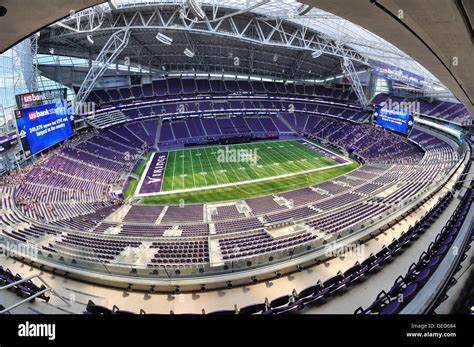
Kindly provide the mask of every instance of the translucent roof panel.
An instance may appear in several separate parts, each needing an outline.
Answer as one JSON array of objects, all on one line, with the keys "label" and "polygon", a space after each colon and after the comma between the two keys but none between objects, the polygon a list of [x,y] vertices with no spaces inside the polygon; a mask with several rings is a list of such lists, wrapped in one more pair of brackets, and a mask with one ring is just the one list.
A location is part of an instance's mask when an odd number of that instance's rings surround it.
[{"label": "translucent roof panel", "polygon": [[[248,11],[268,17],[283,19],[293,23],[307,27],[320,33],[324,36],[354,49],[370,59],[382,61],[414,73],[431,80],[439,82],[431,73],[422,66],[396,47],[380,37],[357,25],[342,18],[314,7],[304,16],[298,16],[297,13],[302,4],[294,0],[195,0],[204,8],[211,6],[218,8],[229,8],[238,11]],[[138,6],[162,4],[174,5],[181,5],[184,1],[154,0],[113,0],[114,5],[118,8],[124,8]],[[109,8],[109,4],[103,4],[103,8]]]}]

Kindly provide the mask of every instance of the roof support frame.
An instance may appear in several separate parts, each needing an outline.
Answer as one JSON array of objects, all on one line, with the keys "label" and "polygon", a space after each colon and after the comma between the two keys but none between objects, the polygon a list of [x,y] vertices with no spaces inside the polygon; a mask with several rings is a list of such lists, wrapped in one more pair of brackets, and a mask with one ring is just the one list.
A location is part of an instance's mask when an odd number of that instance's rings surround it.
[{"label": "roof support frame", "polygon": [[[181,7],[176,7],[171,14],[165,13],[163,9],[157,7],[151,13],[149,8],[147,14],[142,13],[143,9],[137,9],[135,13],[123,12],[114,14],[117,18],[105,21],[94,31],[97,35],[104,31],[115,31],[127,28],[135,30],[148,30],[165,31],[169,30],[178,31],[186,30],[191,33],[195,32],[201,34],[205,33],[238,39],[242,41],[292,49],[313,51],[322,49],[325,54],[341,58],[348,55],[355,63],[368,64],[368,58],[347,46],[340,46],[329,38],[323,37],[316,32],[304,26],[295,26],[277,18],[268,18],[260,16],[251,16],[245,22],[241,16],[237,22],[234,16],[224,16],[219,19],[205,25],[192,21],[187,20],[185,16],[180,16]],[[60,26],[51,30],[48,39],[58,39],[79,34],[79,33]]]},{"label": "roof support frame", "polygon": [[350,80],[353,88],[356,94],[361,105],[365,108],[367,107],[369,103],[366,96],[357,72],[352,61],[347,56],[341,60],[341,66],[342,70],[347,76]]},{"label": "roof support frame", "polygon": [[88,72],[75,98],[75,102],[79,104],[85,101],[90,92],[92,91],[97,81],[107,70],[110,64],[114,62],[117,57],[128,44],[131,31],[128,27],[114,32],[104,46]]}]

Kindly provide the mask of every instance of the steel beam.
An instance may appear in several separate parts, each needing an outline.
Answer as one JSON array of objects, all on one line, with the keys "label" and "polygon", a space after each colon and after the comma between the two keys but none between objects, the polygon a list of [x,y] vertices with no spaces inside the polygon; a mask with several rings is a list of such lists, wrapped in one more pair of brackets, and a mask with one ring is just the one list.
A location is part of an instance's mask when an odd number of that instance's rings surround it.
[{"label": "steel beam", "polygon": [[[316,31],[304,26],[293,24],[278,18],[269,18],[261,16],[253,16],[237,17],[237,15],[219,17],[218,19],[201,22],[189,20],[181,7],[176,6],[172,13],[156,6],[152,12],[148,9],[138,8],[133,12],[125,11],[111,14],[111,18],[104,19],[100,27],[98,25],[93,31],[95,36],[113,31],[131,29],[138,31],[182,31],[199,34],[210,34],[227,38],[233,38],[241,41],[254,43],[262,45],[309,51],[320,51],[330,56],[341,57],[348,56],[354,61],[364,64],[368,64],[368,58],[348,46],[342,46],[330,38],[324,37]],[[87,16],[63,21],[63,24],[50,29],[48,40],[58,40],[64,38],[81,37],[85,30],[70,30],[69,21],[76,21],[81,18],[85,22],[81,25],[76,23],[77,28],[90,28],[90,22]],[[214,14],[209,11],[208,18],[213,18]]]},{"label": "steel beam", "polygon": [[351,59],[345,56],[341,61],[341,67],[344,73],[347,75],[351,82],[355,92],[361,105],[365,108],[368,106],[368,101],[361,83],[356,69],[355,68]]},{"label": "steel beam", "polygon": [[127,28],[123,28],[113,33],[93,63],[82,84],[75,98],[75,102],[79,104],[85,101],[90,92],[92,91],[97,81],[104,73],[122,51],[128,44],[131,30]]}]

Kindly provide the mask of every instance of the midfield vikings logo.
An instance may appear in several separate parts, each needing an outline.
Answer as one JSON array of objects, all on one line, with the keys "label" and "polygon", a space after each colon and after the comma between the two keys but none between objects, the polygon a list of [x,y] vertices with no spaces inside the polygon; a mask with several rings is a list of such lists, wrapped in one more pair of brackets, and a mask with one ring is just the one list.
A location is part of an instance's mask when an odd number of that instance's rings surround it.
[{"label": "midfield vikings logo", "polygon": [[217,161],[221,163],[228,163],[232,162],[236,163],[240,162],[241,163],[248,163],[253,166],[258,164],[257,163],[260,158],[257,154],[257,148],[253,149],[243,149],[241,148],[237,149],[227,146],[223,149],[217,149]]}]

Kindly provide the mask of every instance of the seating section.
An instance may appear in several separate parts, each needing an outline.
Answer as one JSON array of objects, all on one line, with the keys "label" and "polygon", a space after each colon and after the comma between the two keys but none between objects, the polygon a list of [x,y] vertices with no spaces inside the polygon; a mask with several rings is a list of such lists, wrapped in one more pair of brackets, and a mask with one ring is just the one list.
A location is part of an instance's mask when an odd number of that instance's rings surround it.
[{"label": "seating section", "polygon": [[124,217],[123,221],[126,222],[146,223],[153,224],[156,222],[164,207],[162,206],[144,205],[146,206],[133,205],[130,209],[125,217]]},{"label": "seating section", "polygon": [[75,260],[104,263],[111,263],[127,248],[135,248],[141,245],[141,241],[118,240],[110,238],[106,239],[102,238],[81,235],[77,234],[67,233],[66,235],[62,235],[60,239],[54,241],[42,246],[43,250],[57,253],[74,258]]},{"label": "seating section", "polygon": [[[173,78],[168,80],[155,81],[151,84],[123,88],[92,91],[88,97],[90,102],[94,102],[96,107],[89,123],[95,127],[101,129],[126,122],[153,117],[173,118],[178,114],[182,116],[203,116],[225,112],[232,114],[252,114],[292,112],[330,115],[359,122],[367,121],[369,116],[357,103],[357,96],[349,89],[334,89],[321,86],[295,86],[276,82],[199,80]],[[240,133],[248,131],[285,132],[292,132],[283,121],[271,122],[268,117],[249,127],[245,124],[236,125],[232,119],[218,120],[219,129],[210,129],[209,135]],[[173,134],[172,138],[164,137],[162,141],[179,140],[198,136],[181,121],[171,123]],[[135,135],[149,144],[153,137],[140,131]]]},{"label": "seating section", "polygon": [[469,112],[464,106],[463,104],[448,101],[416,99],[391,96],[383,93],[376,95],[372,101],[373,104],[380,104],[384,103],[409,107],[413,107],[412,109],[414,113],[430,116],[461,124],[471,124]]},{"label": "seating section", "polygon": [[[352,267],[329,278],[324,281],[318,281],[303,289],[270,300],[241,307],[235,306],[234,310],[220,310],[211,312],[207,314],[238,314],[242,315],[255,314],[272,315],[304,310],[333,297],[338,292],[354,286],[371,274],[378,271],[408,248],[436,219],[453,199],[453,195],[448,193],[420,220],[407,231],[376,253],[371,255],[362,262],[356,262]],[[412,264],[404,276],[399,276],[388,292],[382,291],[368,308],[364,309],[360,307],[354,312],[358,314],[395,314],[400,312],[415,296],[427,282],[447,253],[461,227],[465,217],[472,206],[474,198],[474,192],[471,187],[465,194],[460,204],[441,232],[420,257],[417,262]],[[221,239],[219,243],[219,247],[225,259],[242,260],[251,257],[257,253],[262,256],[273,251],[284,249],[288,243],[301,241],[301,245],[314,240],[315,236],[308,236],[304,234],[294,237],[277,241],[264,231],[260,230],[254,233]],[[111,310],[102,306],[98,306],[90,302],[87,307],[85,314],[119,314],[119,310],[116,306]],[[189,252],[192,248],[195,253],[205,249],[204,245],[194,243],[185,248],[181,248],[180,252]],[[157,244],[153,247],[162,247],[164,255],[172,246],[164,244]],[[404,300],[398,300],[402,294]],[[126,315],[131,313],[123,311]]]},{"label": "seating section", "polygon": [[212,219],[216,221],[221,220],[232,219],[236,219],[244,217],[244,214],[239,211],[235,205],[230,205],[226,206],[220,206],[216,207],[213,214],[212,215]]},{"label": "seating section", "polygon": [[[415,127],[408,138],[371,125],[367,121],[369,114],[355,104],[355,94],[349,90],[255,81],[231,81],[180,79],[175,78],[129,88],[95,90],[89,98],[101,104],[97,113],[120,109],[127,121],[84,133],[66,142],[62,147],[43,156],[24,172],[20,183],[0,188],[2,202],[11,212],[0,215],[1,220],[6,226],[1,233],[19,242],[40,244],[42,253],[70,261],[116,265],[125,264],[142,268],[166,266],[179,269],[196,267],[200,269],[244,260],[250,262],[257,259],[284,256],[303,250],[320,241],[321,235],[338,236],[386,214],[404,201],[418,197],[420,193],[430,188],[439,177],[445,177],[460,160],[455,147],[432,132]],[[352,153],[363,163],[358,169],[334,179],[304,188],[222,204],[141,205],[112,198],[110,192],[123,186],[147,151],[204,140],[258,134],[307,138],[324,143],[335,150]],[[343,275],[310,293],[313,301],[315,295],[348,282],[347,276]],[[432,113],[440,110],[449,111],[454,118],[463,113],[440,103],[428,110]],[[271,228],[296,227],[293,231],[281,237],[272,236]],[[349,275],[352,281],[363,270],[359,268]],[[125,212],[119,217],[114,213],[119,209]],[[387,100],[380,96],[374,101],[379,102]]]},{"label": "seating section", "polygon": [[238,219],[236,220],[219,222],[215,223],[215,228],[217,233],[223,233],[256,229],[264,226],[258,218],[252,217],[253,218]]},{"label": "seating section", "polygon": [[423,152],[411,143],[406,141],[402,136],[381,128],[377,128],[367,124],[360,124],[348,123],[338,119],[327,118],[319,116],[310,116],[310,118],[314,117],[316,119],[310,124],[316,124],[315,128],[309,129],[307,128],[303,130],[310,133],[315,137],[330,143],[346,150],[352,151],[370,162],[401,163],[412,163],[417,162],[422,159]]},{"label": "seating section", "polygon": [[169,206],[161,222],[164,224],[172,224],[182,222],[203,222],[203,204],[198,204],[196,205],[174,206]]},{"label": "seating section", "polygon": [[224,238],[219,240],[219,246],[224,260],[228,260],[250,258],[266,254],[270,254],[274,252],[281,252],[286,249],[291,249],[309,243],[317,238],[313,233],[304,233],[279,239],[273,239],[270,235],[263,231],[260,231],[249,235],[230,238]]},{"label": "seating section", "polygon": [[[122,125],[98,133],[94,132],[88,133],[65,144],[63,148],[54,151],[36,162],[32,169],[25,174],[23,183],[19,186],[16,192],[16,202],[21,211],[31,218],[47,222],[55,222],[56,225],[81,230],[94,226],[120,205],[120,201],[111,201],[110,192],[114,187],[122,187],[126,181],[127,176],[141,159],[148,139],[145,131],[139,123],[132,125]],[[137,136],[133,135],[127,126],[133,129]]]},{"label": "seating section", "polygon": [[186,265],[184,264],[194,265],[203,264],[209,262],[209,250],[207,241],[191,241],[183,242],[161,241],[159,242],[154,242],[149,248],[157,250],[154,256],[151,260],[151,264],[148,264],[148,266],[175,265]]},{"label": "seating section", "polygon": [[[367,309],[358,308],[355,313],[364,314],[395,314],[400,312],[415,296],[424,286],[450,250],[456,236],[459,232],[467,214],[468,214],[474,199],[474,192],[472,188],[467,191],[455,212],[440,233],[436,236],[435,241],[431,243],[426,251],[421,254],[417,262],[412,263],[405,275],[397,278],[388,292],[383,291],[378,294],[376,299]],[[447,194],[443,199],[432,211],[397,240],[393,241],[386,249],[385,258],[391,257],[400,252],[419,234],[424,232],[426,226],[433,222],[435,218],[439,215],[441,211],[453,198],[451,194]],[[400,295],[403,295],[403,301],[399,300]],[[456,252],[462,251],[456,249]]]},{"label": "seating section", "polygon": [[224,81],[220,80],[197,80],[172,78],[167,80],[160,80],[154,81],[150,84],[145,84],[139,86],[105,89],[92,91],[88,97],[89,100],[95,102],[100,106],[105,106],[116,105],[125,101],[138,99],[145,100],[152,98],[156,100],[174,98],[186,95],[192,95],[197,93],[216,96],[237,93],[252,95],[297,96],[307,96],[318,97],[333,100],[340,100],[353,103],[357,102],[357,97],[355,93],[348,89],[336,89],[310,85],[306,86],[301,85],[296,88],[291,84],[286,84],[279,82],[237,81],[229,80]]},{"label": "seating section", "polygon": [[[108,237],[114,238],[159,238],[169,242],[187,242],[188,238],[197,238],[205,236],[217,237],[219,242],[237,237],[240,232],[261,235],[265,228],[290,223],[299,223],[309,230],[329,235],[342,232],[387,212],[397,203],[417,194],[421,190],[428,187],[436,177],[445,175],[458,160],[458,155],[448,144],[435,136],[415,128],[410,137],[418,146],[395,134],[371,126],[318,115],[301,116],[291,115],[281,124],[292,124],[308,136],[331,142],[332,146],[346,149],[350,148],[368,163],[353,172],[313,186],[273,195],[247,199],[243,202],[246,206],[246,213],[239,212],[235,204],[219,205],[208,216],[206,204],[187,204],[183,206],[148,205],[131,205],[120,223],[105,221],[123,203],[107,197],[110,188],[121,183],[125,172],[131,169],[139,160],[146,146],[150,146],[153,136],[169,134],[220,133],[246,126],[250,129],[278,129],[276,121],[278,117],[238,117],[221,119],[207,118],[180,121],[180,125],[163,126],[154,133],[144,125],[159,126],[160,122],[140,121],[86,134],[41,160],[25,176],[24,183],[20,184],[15,193],[15,201],[19,211],[27,218],[49,224],[50,228],[32,226],[18,230],[7,231],[11,237],[21,241],[51,237],[44,250],[88,261],[113,262],[120,261],[118,255],[128,247],[138,247],[141,243],[120,244],[104,253],[99,246],[93,247],[94,242],[100,243]],[[316,234],[304,234],[294,239],[289,237],[284,244],[272,239],[269,243],[258,244],[242,256],[247,259],[281,249],[293,249],[317,239]],[[99,238],[92,240],[74,239],[74,230],[91,232]],[[7,216],[7,221],[12,225],[21,224],[23,218]],[[165,264],[171,267],[189,263],[179,258]],[[241,255],[232,257],[227,253],[219,254],[223,262],[232,261]],[[206,257],[199,256],[188,264],[201,266]],[[149,264],[157,264],[166,257],[159,253]],[[379,196],[378,193],[395,184],[399,188]],[[73,251],[74,245],[87,248],[78,255]],[[61,228],[68,231],[65,237],[57,233]],[[345,214],[337,212],[343,207]],[[92,244],[86,247],[88,241]]]},{"label": "seating section", "polygon": [[[43,291],[47,289],[43,284],[40,286],[36,285],[31,279],[29,279],[13,286],[8,289],[9,291],[13,292],[19,296],[23,299],[36,295],[41,292],[43,293],[36,297],[47,302],[50,300],[49,292],[44,292]],[[6,286],[24,280],[24,278],[19,274],[14,274],[10,269],[0,266],[0,287]],[[0,309],[4,309],[3,308],[0,304]]]}]

